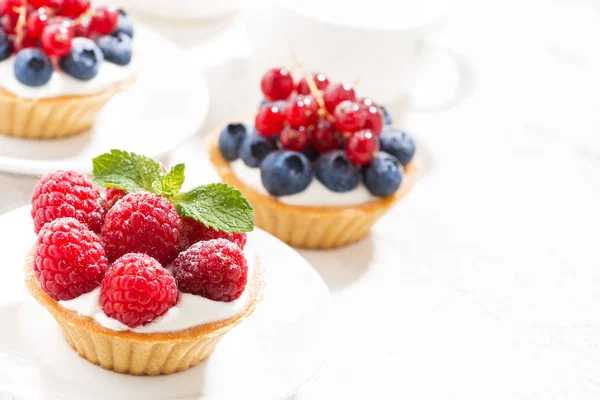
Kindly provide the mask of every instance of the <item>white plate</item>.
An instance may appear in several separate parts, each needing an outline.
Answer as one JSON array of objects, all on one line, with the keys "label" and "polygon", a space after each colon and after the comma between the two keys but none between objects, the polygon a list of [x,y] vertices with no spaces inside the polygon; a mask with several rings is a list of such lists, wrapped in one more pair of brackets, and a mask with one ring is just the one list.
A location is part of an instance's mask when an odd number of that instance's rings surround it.
[{"label": "white plate", "polygon": [[0,134],[0,171],[30,174],[42,174],[59,168],[76,170],[86,173],[91,171],[91,158],[113,148],[128,149],[153,157],[158,157],[168,152],[183,140],[197,132],[204,121],[209,107],[209,98],[207,84],[201,71],[190,62],[186,55],[169,41],[142,25],[136,24],[135,56],[139,56],[140,71],[136,82],[124,92],[114,97],[102,110],[91,131],[69,138],[57,140],[31,140],[12,138]]},{"label": "white plate", "polygon": [[0,217],[0,242],[2,246],[2,276],[0,283],[0,398],[21,399],[138,399],[234,399],[257,400],[286,399],[317,372],[326,353],[330,310],[330,293],[321,278],[302,257],[289,247],[263,231],[258,230],[249,235],[249,245],[256,251],[266,272],[266,287],[263,300],[254,314],[225,336],[211,357],[196,367],[181,373],[157,377],[135,377],[106,371],[82,359],[68,346],[55,322],[48,312],[32,300],[24,287],[22,274],[23,256],[35,239],[29,213],[29,207],[23,207]]}]

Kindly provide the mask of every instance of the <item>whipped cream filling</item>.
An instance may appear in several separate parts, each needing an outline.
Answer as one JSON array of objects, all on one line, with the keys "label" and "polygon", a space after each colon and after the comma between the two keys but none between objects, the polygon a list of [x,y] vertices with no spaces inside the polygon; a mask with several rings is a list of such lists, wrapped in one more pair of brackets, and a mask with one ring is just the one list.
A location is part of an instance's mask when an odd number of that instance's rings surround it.
[{"label": "whipped cream filling", "polygon": [[134,328],[130,328],[121,322],[106,315],[100,306],[100,287],[71,300],[58,302],[62,307],[76,312],[80,315],[92,318],[102,326],[115,331],[130,331],[138,333],[154,333],[179,331],[197,326],[230,318],[242,313],[247,305],[249,290],[256,267],[256,256],[253,251],[245,247],[244,252],[248,267],[248,282],[240,297],[232,302],[221,302],[208,299],[201,296],[179,292],[178,303],[163,315],[148,324]]},{"label": "whipped cream filling", "polygon": [[[275,197],[278,201],[287,204],[301,206],[324,207],[351,206],[363,204],[380,199],[371,194],[362,182],[357,187],[350,191],[340,193],[331,191],[314,176],[312,181],[304,191],[296,194],[287,196]],[[261,178],[260,168],[253,168],[249,167],[240,159],[230,162],[230,167],[238,179],[246,185],[263,194],[271,196],[263,186]]]},{"label": "whipped cream filling", "polygon": [[76,79],[63,72],[61,69],[55,66],[51,79],[44,85],[37,87],[33,87],[25,85],[18,81],[14,73],[15,55],[3,61],[0,61],[0,87],[19,97],[25,98],[36,99],[49,98],[72,95],[88,95],[98,93],[108,88],[117,83],[122,82],[128,79],[137,71],[139,62],[135,54],[136,49],[134,47],[134,56],[129,64],[125,66],[121,66],[104,60],[100,66],[97,76],[88,81],[84,81]]}]

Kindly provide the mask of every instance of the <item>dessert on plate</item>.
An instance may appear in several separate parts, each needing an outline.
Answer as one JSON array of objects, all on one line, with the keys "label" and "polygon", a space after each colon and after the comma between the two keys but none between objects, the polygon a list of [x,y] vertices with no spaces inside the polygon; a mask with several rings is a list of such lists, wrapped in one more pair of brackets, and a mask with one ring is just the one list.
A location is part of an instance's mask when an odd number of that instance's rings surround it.
[{"label": "dessert on plate", "polygon": [[289,71],[284,68],[273,68],[262,77],[261,86],[264,98],[257,113],[227,125],[210,136],[208,143],[210,159],[223,181],[238,188],[253,204],[255,212],[255,224],[293,246],[309,248],[335,248],[355,242],[366,236],[375,222],[412,189],[418,171],[413,160],[415,144],[412,138],[402,130],[394,127],[387,111],[368,97],[358,97],[352,84],[333,83],[323,74],[315,73],[295,82]]},{"label": "dessert on plate", "polygon": [[64,137],[80,133],[92,127],[98,113],[111,97],[128,86],[135,77],[132,43],[134,32],[132,22],[125,12],[111,6],[92,7],[90,0],[0,0],[0,133],[15,137],[44,139]]},{"label": "dessert on plate", "polygon": [[56,320],[70,345],[81,357],[108,370],[135,375],[169,374],[190,368],[208,357],[223,336],[252,313],[262,296],[263,280],[259,261],[246,244],[246,232],[253,230],[252,207],[239,191],[223,183],[205,185],[183,192],[184,164],[178,164],[166,173],[157,162],[136,154],[113,150],[94,159],[95,183],[107,188],[106,199],[87,176],[71,171],[56,171],[43,177],[34,190],[31,213],[38,239],[25,262],[25,283],[30,293]]}]

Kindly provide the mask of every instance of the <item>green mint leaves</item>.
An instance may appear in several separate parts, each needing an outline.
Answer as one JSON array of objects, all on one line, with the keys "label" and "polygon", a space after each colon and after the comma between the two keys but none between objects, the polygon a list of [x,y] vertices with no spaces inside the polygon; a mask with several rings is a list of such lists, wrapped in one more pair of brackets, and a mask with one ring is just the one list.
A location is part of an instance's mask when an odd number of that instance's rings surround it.
[{"label": "green mint leaves", "polygon": [[165,173],[158,162],[146,157],[132,153],[119,150],[112,150],[93,159],[93,171],[96,183],[101,186],[122,189],[128,193],[137,192],[146,192],[164,196],[174,204],[180,216],[191,218],[217,230],[229,233],[236,232],[248,232],[253,230],[253,208],[241,192],[228,185],[220,183],[199,186],[187,192],[180,192],[185,179],[185,164],[174,165],[169,172]]}]

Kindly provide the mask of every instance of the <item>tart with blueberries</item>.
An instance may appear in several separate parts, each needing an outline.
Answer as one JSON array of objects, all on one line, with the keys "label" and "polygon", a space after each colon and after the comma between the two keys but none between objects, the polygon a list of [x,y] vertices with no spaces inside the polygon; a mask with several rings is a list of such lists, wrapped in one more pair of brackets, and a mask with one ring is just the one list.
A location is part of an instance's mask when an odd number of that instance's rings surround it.
[{"label": "tart with blueberries", "polygon": [[92,126],[99,112],[112,96],[129,85],[135,76],[132,43],[134,32],[131,20],[123,11],[111,6],[92,7],[90,0],[0,0],[0,133],[10,136],[41,139],[65,137],[81,133]]},{"label": "tart with blueberries", "polygon": [[82,357],[108,370],[135,375],[169,374],[190,368],[208,357],[223,336],[253,312],[262,295],[263,286],[262,273],[256,256],[246,243],[246,232],[253,230],[252,207],[239,191],[223,183],[204,185],[186,192],[180,191],[184,178],[184,164],[178,164],[167,173],[153,160],[131,153],[114,150],[94,159],[95,183],[107,187],[107,199],[85,175],[71,171],[55,171],[43,177],[34,190],[31,213],[37,238],[36,244],[26,259],[25,282],[30,294],[54,316],[70,346]]},{"label": "tart with blueberries", "polygon": [[309,248],[336,248],[359,240],[367,235],[375,222],[410,191],[416,177],[417,169],[413,160],[415,145],[413,139],[403,131],[393,126],[386,110],[369,98],[357,96],[351,84],[331,83],[324,74],[312,74],[297,82],[285,68],[274,68],[262,77],[261,88],[265,98],[256,115],[244,120],[229,124],[209,139],[210,160],[225,183],[236,186],[254,205],[256,225],[293,246]]}]

